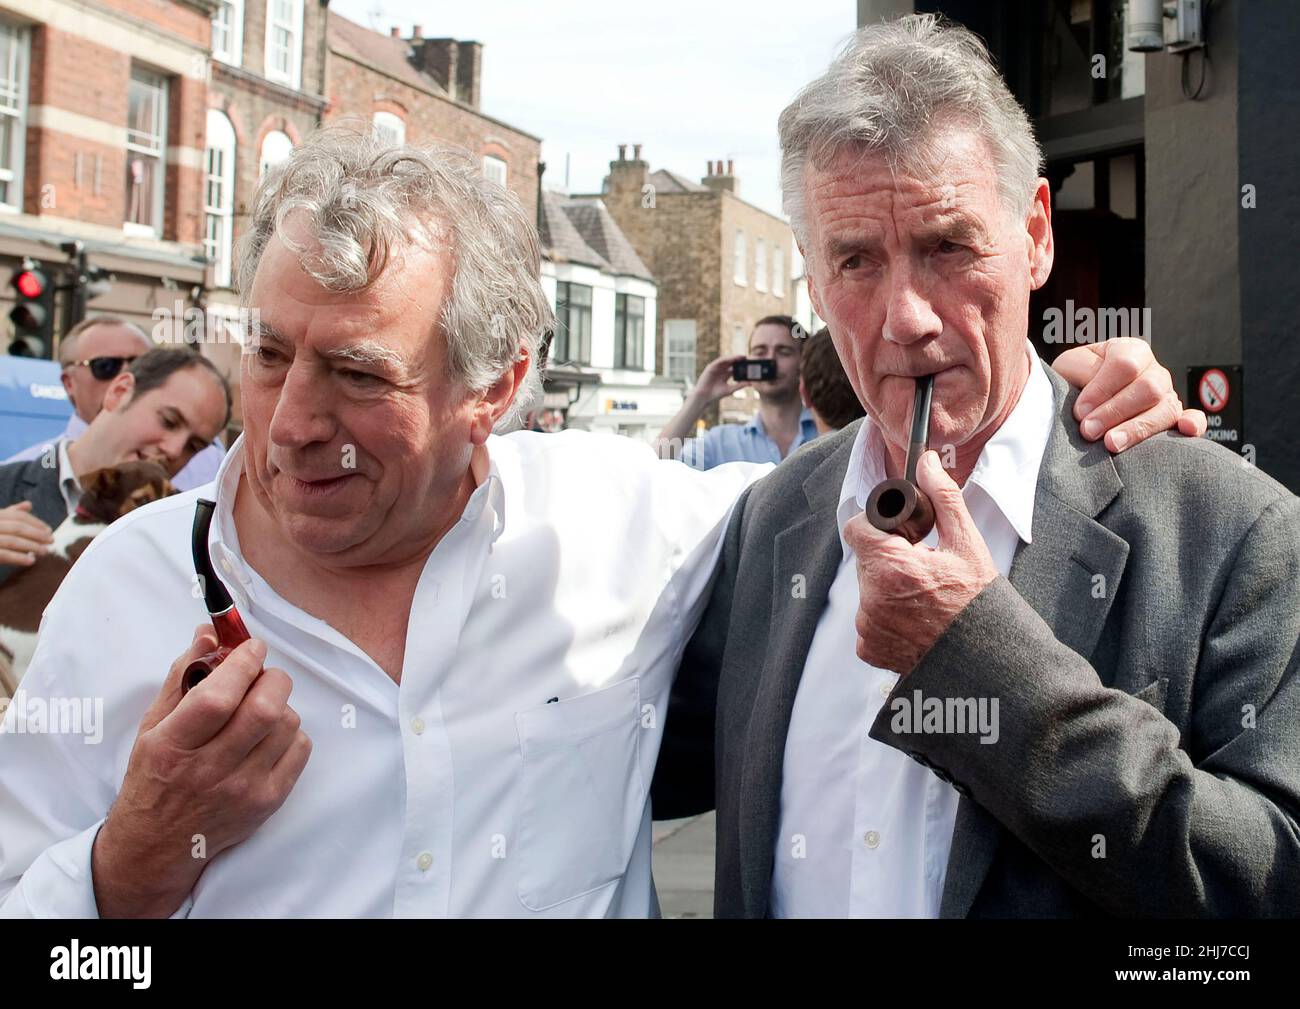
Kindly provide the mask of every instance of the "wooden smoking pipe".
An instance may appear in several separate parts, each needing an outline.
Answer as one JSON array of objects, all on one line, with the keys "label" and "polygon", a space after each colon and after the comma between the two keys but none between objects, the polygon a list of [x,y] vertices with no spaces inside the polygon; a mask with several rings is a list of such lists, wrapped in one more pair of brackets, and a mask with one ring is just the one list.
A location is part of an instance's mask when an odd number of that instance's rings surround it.
[{"label": "wooden smoking pipe", "polygon": [[873,487],[864,510],[868,520],[875,528],[903,536],[914,544],[926,537],[935,523],[932,503],[916,484],[916,470],[920,457],[927,448],[934,375],[927,375],[916,378],[912,422],[903,479],[886,479]]},{"label": "wooden smoking pipe", "polygon": [[208,537],[216,503],[202,499],[198,499],[192,533],[192,551],[196,574],[203,592],[204,602],[218,637],[218,646],[191,662],[183,674],[181,686],[183,695],[205,678],[242,642],[249,640],[250,636],[227,590],[214,571],[208,549]]}]

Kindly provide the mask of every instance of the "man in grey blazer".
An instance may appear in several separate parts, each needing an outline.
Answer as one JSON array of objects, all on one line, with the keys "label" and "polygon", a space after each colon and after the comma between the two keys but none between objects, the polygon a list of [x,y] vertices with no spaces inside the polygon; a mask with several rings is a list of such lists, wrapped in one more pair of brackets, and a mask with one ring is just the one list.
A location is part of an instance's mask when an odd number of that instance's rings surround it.
[{"label": "man in grey blazer", "polygon": [[[1078,399],[1025,345],[1028,293],[1046,280],[1053,259],[1049,196],[1031,129],[974,36],[924,15],[862,30],[826,75],[800,95],[781,118],[787,210],[809,267],[810,291],[868,417],[798,453],[744,495],[731,520],[711,602],[682,662],[653,789],[658,818],[718,807],[715,909],[719,916],[857,916],[1294,915],[1300,912],[1300,501],[1221,446],[1163,433],[1115,457],[1077,432]],[[936,375],[930,445],[917,479],[936,507],[936,530],[918,545],[871,528],[861,509],[877,479],[900,476],[915,376]]]}]

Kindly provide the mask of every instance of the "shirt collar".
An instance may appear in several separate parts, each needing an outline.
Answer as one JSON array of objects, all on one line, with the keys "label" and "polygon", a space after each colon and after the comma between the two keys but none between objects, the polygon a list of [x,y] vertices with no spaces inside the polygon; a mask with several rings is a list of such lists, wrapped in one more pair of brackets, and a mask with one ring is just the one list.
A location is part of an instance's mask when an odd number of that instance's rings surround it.
[{"label": "shirt collar", "polygon": [[[747,430],[754,431],[766,437],[767,435],[760,411],[756,411],[751,418],[743,427]],[[810,408],[804,407],[800,413],[801,434],[806,432],[802,431],[809,425],[816,425]]]},{"label": "shirt collar", "polygon": [[58,468],[59,488],[68,510],[69,515],[74,514],[83,490],[72,466],[68,450],[68,438],[61,438],[58,442]]},{"label": "shirt collar", "polygon": [[[215,564],[227,574],[235,574],[247,592],[253,583],[246,572],[233,517],[233,507],[243,469],[244,437],[242,432],[224,456],[214,480],[216,509],[209,539],[209,548]],[[504,481],[492,447],[501,440],[493,434],[487,442],[489,467],[487,478],[472,494],[459,521],[463,523],[476,521],[487,507],[491,507],[493,515],[493,529],[488,544],[494,543],[504,531],[505,517],[505,494]]]},{"label": "shirt collar", "polygon": [[[1023,542],[1032,543],[1032,520],[1038,476],[1054,416],[1054,398],[1051,384],[1032,345],[1025,343],[1029,360],[1029,377],[1012,412],[986,443],[964,488],[964,494],[973,484],[986,493]],[[840,495],[837,518],[842,540],[844,525],[853,517],[862,512],[871,489],[885,477],[885,441],[879,429],[868,415],[862,422],[855,438]]]}]

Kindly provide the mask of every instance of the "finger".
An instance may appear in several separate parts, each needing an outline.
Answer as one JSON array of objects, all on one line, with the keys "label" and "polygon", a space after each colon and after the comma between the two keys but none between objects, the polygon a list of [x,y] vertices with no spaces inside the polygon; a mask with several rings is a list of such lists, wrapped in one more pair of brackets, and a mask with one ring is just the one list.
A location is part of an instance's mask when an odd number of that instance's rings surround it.
[{"label": "finger", "polygon": [[299,730],[290,746],[272,768],[270,774],[273,785],[280,794],[287,795],[299,778],[308,761],[312,751],[312,742],[306,734]]},{"label": "finger", "polygon": [[922,455],[917,467],[917,485],[929,497],[935,513],[935,526],[938,531],[938,547],[960,554],[975,531],[974,521],[969,514],[961,490],[942,466],[937,452],[929,450]]},{"label": "finger", "polygon": [[1178,421],[1178,430],[1187,437],[1203,437],[1208,427],[1208,420],[1206,414],[1198,409],[1184,409]]},{"label": "finger", "polygon": [[40,519],[26,511],[18,511],[0,516],[0,531],[17,535],[24,535],[47,542],[52,540],[52,531],[50,526]]},{"label": "finger", "polygon": [[34,564],[36,559],[35,554],[31,552],[17,551],[0,546],[0,565],[6,565],[24,567]]},{"label": "finger", "polygon": [[[284,671],[273,667],[262,672],[250,687],[230,719],[208,745],[217,759],[227,766],[236,767],[259,745],[273,734],[288,709],[288,699],[292,690],[292,680]],[[285,740],[285,746],[292,737],[290,732]]]},{"label": "finger", "polygon": [[1095,375],[1103,363],[1104,356],[1097,344],[1083,344],[1062,352],[1052,361],[1052,368],[1059,374],[1073,387],[1082,389]]},{"label": "finger", "polygon": [[254,638],[242,643],[204,679],[189,691],[166,719],[166,726],[172,735],[172,743],[180,748],[196,749],[215,737],[230,720],[253,683],[261,674],[267,646],[261,640]]},{"label": "finger", "polygon": [[880,556],[882,552],[897,548],[897,544],[910,546],[904,538],[875,528],[863,513],[852,517],[844,526],[844,540],[859,561],[867,561]]},{"label": "finger", "polygon": [[1129,338],[1121,338],[1096,345],[1103,356],[1102,362],[1093,376],[1087,381],[1079,395],[1075,410],[1076,419],[1082,419],[1139,378],[1155,360],[1150,348],[1145,342]]},{"label": "finger", "polygon": [[0,547],[14,552],[43,554],[48,552],[51,543],[44,538],[40,538],[26,530],[9,530],[0,534]]},{"label": "finger", "polygon": [[1089,440],[1095,440],[1129,420],[1159,408],[1165,418],[1165,424],[1151,433],[1173,426],[1182,411],[1182,404],[1168,385],[1166,372],[1160,367],[1153,367],[1144,372],[1138,378],[1088,414],[1080,426],[1081,433]]},{"label": "finger", "polygon": [[181,681],[184,671],[191,662],[207,652],[216,648],[218,643],[214,628],[209,622],[197,626],[192,636],[191,643],[184,653],[173,662],[159,692],[141,721],[141,731],[146,731],[156,726],[174,709],[181,699]]},{"label": "finger", "polygon": [[1177,419],[1182,407],[1174,398],[1173,402],[1167,401],[1112,429],[1106,436],[1105,445],[1107,449],[1116,454],[1170,428]]},{"label": "finger", "polygon": [[293,708],[286,704],[269,732],[247,754],[243,763],[262,775],[268,775],[300,734],[301,718]]}]

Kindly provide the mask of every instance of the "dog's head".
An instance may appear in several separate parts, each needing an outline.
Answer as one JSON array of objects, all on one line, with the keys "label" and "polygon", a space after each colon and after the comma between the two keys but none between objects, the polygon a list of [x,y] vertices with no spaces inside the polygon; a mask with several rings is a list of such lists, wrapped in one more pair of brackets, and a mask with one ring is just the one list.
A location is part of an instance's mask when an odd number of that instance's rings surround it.
[{"label": "dog's head", "polygon": [[152,501],[177,493],[163,467],[157,463],[143,460],[126,462],[116,466],[94,471],[82,478],[82,491],[75,520],[80,523],[98,523],[109,524],[133,510]]}]

